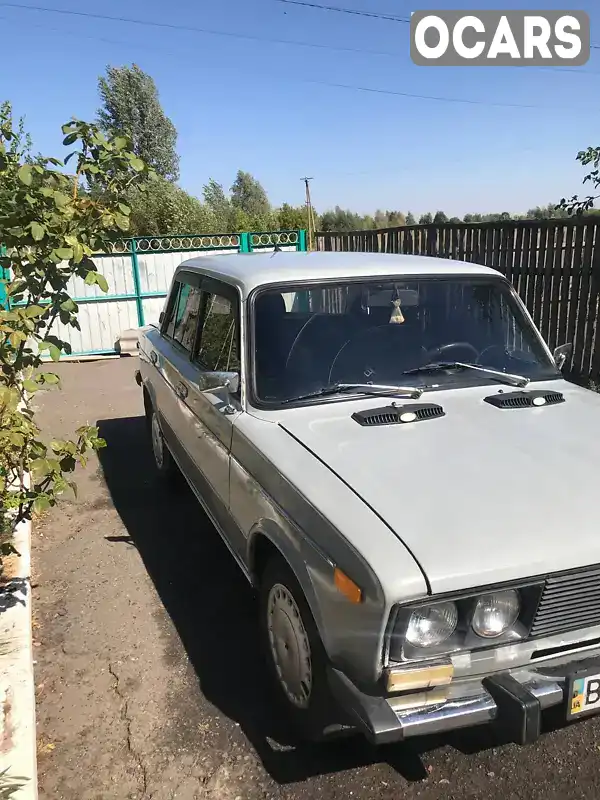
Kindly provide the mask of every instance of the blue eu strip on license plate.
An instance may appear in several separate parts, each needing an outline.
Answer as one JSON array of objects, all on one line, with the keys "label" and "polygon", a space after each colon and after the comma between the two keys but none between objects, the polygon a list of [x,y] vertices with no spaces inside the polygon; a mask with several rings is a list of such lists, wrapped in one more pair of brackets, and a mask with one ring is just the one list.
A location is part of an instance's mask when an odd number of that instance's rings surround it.
[{"label": "blue eu strip on license plate", "polygon": [[600,672],[592,674],[577,674],[572,676],[568,684],[567,711],[567,719],[574,719],[596,713],[600,712]]}]

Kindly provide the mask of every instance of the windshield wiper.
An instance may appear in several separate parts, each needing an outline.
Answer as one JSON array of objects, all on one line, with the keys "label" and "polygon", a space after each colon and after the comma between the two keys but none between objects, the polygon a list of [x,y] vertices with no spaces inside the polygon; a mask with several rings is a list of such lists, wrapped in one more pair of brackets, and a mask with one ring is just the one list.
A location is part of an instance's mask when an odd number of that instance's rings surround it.
[{"label": "windshield wiper", "polygon": [[523,388],[529,384],[530,379],[526,377],[463,362],[435,362],[405,371],[403,375],[410,375],[424,373],[428,373],[450,369],[459,368],[468,369],[483,373],[495,377],[501,382]]},{"label": "windshield wiper", "polygon": [[353,392],[357,394],[371,395],[396,396],[405,396],[413,399],[417,399],[424,393],[422,388],[380,384],[344,383],[336,383],[321,388],[312,392],[286,399],[281,402],[288,403],[320,397]]}]

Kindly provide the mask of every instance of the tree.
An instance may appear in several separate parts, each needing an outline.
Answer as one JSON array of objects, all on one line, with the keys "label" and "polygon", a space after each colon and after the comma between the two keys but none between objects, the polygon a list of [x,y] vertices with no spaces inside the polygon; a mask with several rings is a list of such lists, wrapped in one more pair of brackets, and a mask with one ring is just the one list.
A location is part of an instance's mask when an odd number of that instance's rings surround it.
[{"label": "tree", "polygon": [[399,227],[403,226],[407,224],[406,217],[403,212],[399,211],[387,211],[387,222],[388,226],[393,227]]},{"label": "tree", "polygon": [[307,210],[305,205],[294,207],[289,204],[284,203],[277,213],[278,223],[278,228],[282,230],[293,230],[308,229],[308,217]]},{"label": "tree", "polygon": [[365,218],[348,210],[343,210],[340,206],[336,206],[334,210],[330,210],[323,213],[320,220],[320,228],[324,231],[344,231],[365,230]]},{"label": "tree", "polygon": [[554,203],[550,203],[545,206],[537,206],[527,211],[525,217],[527,219],[535,219],[539,220],[557,218],[566,218],[570,215],[566,208],[557,207]]},{"label": "tree", "polygon": [[258,180],[249,173],[239,170],[237,173],[236,178],[231,188],[231,204],[234,209],[238,209],[245,213],[250,219],[258,219],[268,217],[271,213],[271,207],[266,192]]},{"label": "tree", "polygon": [[213,210],[206,204],[201,203],[199,199],[189,194],[173,183],[156,174],[142,187],[133,186],[125,196],[127,204],[131,207],[130,222],[130,233],[135,236],[212,233],[227,230],[218,226]]},{"label": "tree", "polygon": [[98,81],[99,92],[103,104],[98,113],[98,122],[103,131],[109,136],[124,136],[131,140],[133,152],[158,174],[167,179],[175,181],[179,176],[179,158],[176,152],[177,132],[172,122],[165,114],[160,103],[157,89],[153,79],[136,65],[129,67],[107,67],[106,77],[100,77]]},{"label": "tree", "polygon": [[423,225],[427,225],[432,224],[433,221],[432,214],[429,212],[426,213],[421,215],[420,219],[419,220],[419,224]]},{"label": "tree", "polygon": [[406,216],[406,225],[415,225],[416,221],[414,215],[409,211]]},{"label": "tree", "polygon": [[467,213],[464,217],[464,223],[475,223],[482,222],[483,218],[481,214],[477,213]]},{"label": "tree", "polygon": [[[583,166],[587,166],[591,165],[593,169],[583,177],[583,184],[590,182],[596,190],[600,185],[600,147],[590,147],[585,150],[579,151],[576,158]],[[569,215],[574,214],[581,215],[593,208],[595,201],[600,195],[600,194],[592,194],[580,199],[577,194],[573,196],[568,200],[563,197],[555,209],[563,209],[567,211]]]},{"label": "tree", "polygon": [[445,212],[438,210],[433,218],[433,223],[436,224],[441,224],[446,223],[448,222],[448,218]]},{"label": "tree", "polygon": [[[15,131],[12,118],[5,105],[0,113],[0,186],[9,188],[0,196],[0,228],[5,251],[0,258],[0,266],[11,273],[5,288],[11,308],[0,308],[0,534],[9,535],[15,524],[55,504],[59,496],[74,486],[70,478],[78,463],[85,464],[89,452],[105,446],[95,427],[85,426],[78,429],[73,440],[52,438],[47,431],[42,436],[33,399],[37,391],[59,385],[58,375],[40,368],[45,353],[57,362],[62,352],[70,353],[70,346],[52,333],[55,322],[78,328],[78,307],[68,292],[73,276],[106,292],[109,287],[90,256],[106,250],[111,239],[122,236],[129,228],[129,210],[122,198],[134,183],[146,176],[146,166],[130,149],[126,138],[107,139],[97,126],[76,120],[63,126],[64,145],[77,147],[64,161],[40,158],[29,164],[19,149],[14,150]],[[91,174],[101,177],[104,189],[100,201],[84,190],[86,179]],[[65,163],[74,158],[75,174],[66,174]],[[0,554],[5,554],[10,543],[3,539]]]},{"label": "tree", "polygon": [[454,216],[449,219],[449,223],[455,224],[459,224],[461,223],[461,219],[458,217]]},{"label": "tree", "polygon": [[226,195],[222,185],[215,180],[211,178],[203,188],[203,196],[206,204],[212,212],[214,216],[216,226],[215,230],[225,232],[229,230],[232,208],[230,200]]}]

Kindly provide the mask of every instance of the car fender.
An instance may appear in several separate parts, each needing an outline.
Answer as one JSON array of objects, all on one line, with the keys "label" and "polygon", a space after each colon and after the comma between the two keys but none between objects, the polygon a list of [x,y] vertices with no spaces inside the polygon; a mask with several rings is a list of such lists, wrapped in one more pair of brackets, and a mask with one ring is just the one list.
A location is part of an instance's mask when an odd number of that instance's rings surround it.
[{"label": "car fender", "polygon": [[283,526],[271,519],[264,518],[257,521],[249,533],[247,547],[247,562],[254,585],[259,585],[261,567],[259,550],[261,536],[272,546],[287,563],[297,580],[307,602],[325,648],[328,649],[329,639],[321,611],[321,605],[314,582],[321,584],[325,581],[330,582],[334,567],[329,559],[306,537],[294,526],[288,525],[295,530],[285,530]]}]

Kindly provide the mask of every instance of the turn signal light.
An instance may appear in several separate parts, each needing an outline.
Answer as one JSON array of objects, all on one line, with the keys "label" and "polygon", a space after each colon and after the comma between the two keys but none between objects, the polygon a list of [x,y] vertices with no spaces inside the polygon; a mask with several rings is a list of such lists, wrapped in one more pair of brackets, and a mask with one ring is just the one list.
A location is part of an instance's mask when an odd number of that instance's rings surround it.
[{"label": "turn signal light", "polygon": [[336,587],[351,603],[358,604],[362,601],[362,590],[346,575],[339,568],[335,568],[334,573],[334,582]]},{"label": "turn signal light", "polygon": [[418,689],[425,689],[448,685],[452,680],[454,668],[450,662],[446,664],[440,664],[419,668],[390,669],[387,674],[387,691],[390,692],[410,691]]}]

